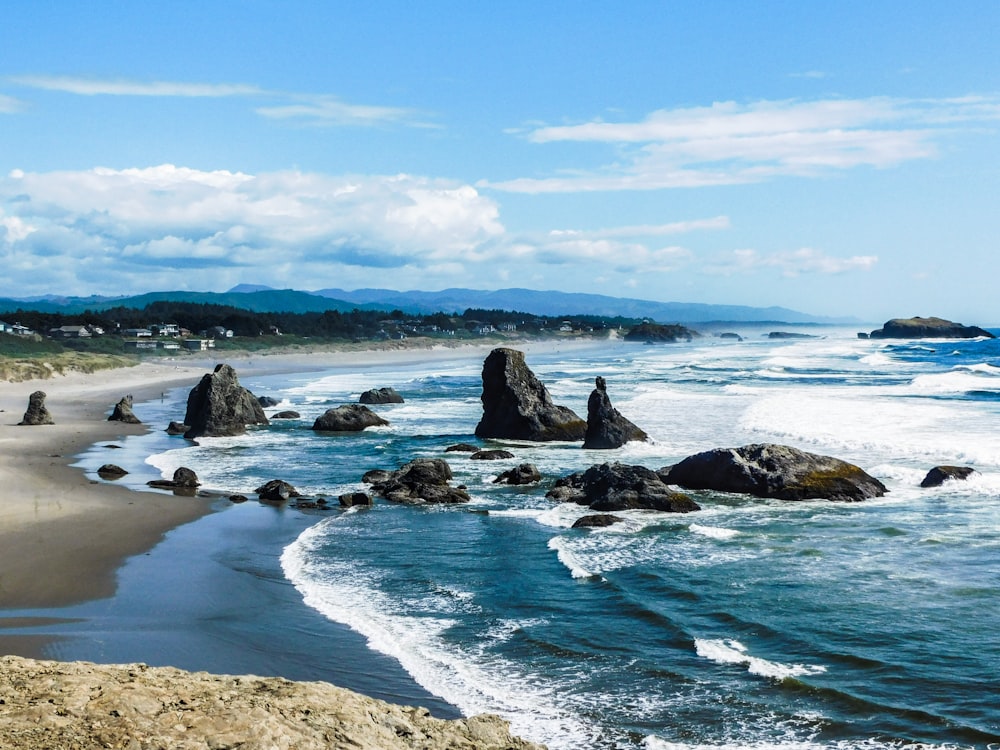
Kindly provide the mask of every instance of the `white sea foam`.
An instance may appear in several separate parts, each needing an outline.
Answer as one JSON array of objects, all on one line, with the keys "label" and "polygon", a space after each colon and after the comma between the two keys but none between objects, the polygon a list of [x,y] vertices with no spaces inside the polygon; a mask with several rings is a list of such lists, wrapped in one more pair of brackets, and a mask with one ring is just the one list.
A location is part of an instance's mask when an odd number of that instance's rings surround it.
[{"label": "white sea foam", "polygon": [[548,544],[548,548],[555,551],[560,562],[569,569],[573,578],[582,579],[587,579],[597,577],[592,573],[581,566],[580,562],[576,557],[564,538],[557,536],[549,540]]},{"label": "white sea foam", "polygon": [[826,667],[796,664],[788,665],[756,657],[749,654],[746,646],[734,639],[695,639],[695,647],[697,655],[720,664],[729,664],[746,665],[748,673],[755,675],[779,680],[791,677],[819,674],[827,671]]},{"label": "white sea foam", "polygon": [[710,526],[705,526],[697,524],[691,524],[688,529],[693,533],[715,539],[726,540],[738,536],[741,532],[737,530]]},{"label": "white sea foam", "polygon": [[467,715],[487,712],[498,713],[509,721],[515,733],[548,743],[551,748],[574,748],[591,746],[603,730],[586,722],[570,704],[542,681],[519,666],[497,657],[487,656],[476,644],[462,645],[446,642],[441,636],[453,623],[448,618],[407,616],[399,613],[407,608],[388,598],[356,567],[348,577],[325,564],[320,549],[331,525],[338,523],[339,516],[327,520],[303,532],[282,554],[281,563],[286,577],[296,586],[307,605],[365,636],[370,647],[395,659],[423,687],[458,707]]}]

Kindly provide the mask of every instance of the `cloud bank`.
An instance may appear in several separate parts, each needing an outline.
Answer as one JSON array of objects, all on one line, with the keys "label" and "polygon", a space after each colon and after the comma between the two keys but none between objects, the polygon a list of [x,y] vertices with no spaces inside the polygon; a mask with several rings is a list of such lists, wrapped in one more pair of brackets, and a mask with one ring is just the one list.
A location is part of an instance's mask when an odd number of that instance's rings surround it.
[{"label": "cloud bank", "polygon": [[814,101],[761,101],[750,104],[723,102],[709,106],[656,111],[636,122],[608,122],[597,120],[581,124],[535,128],[525,135],[530,142],[541,145],[560,142],[589,143],[615,147],[615,162],[599,169],[540,178],[530,177],[480,184],[494,189],[523,193],[550,193],[591,191],[640,190],[754,183],[780,176],[813,177],[860,167],[886,168],[938,154],[937,142],[960,124],[1000,121],[1000,97],[969,97],[934,100],[910,100],[879,97],[866,99],[837,99]]},{"label": "cloud bank", "polygon": [[411,175],[334,176],[294,171],[253,174],[225,171],[205,171],[165,164],[157,167],[32,173],[16,169],[0,180],[0,257],[6,270],[10,297],[58,291],[68,294],[143,292],[156,289],[224,289],[243,281],[312,290],[328,286],[496,286],[497,280],[519,279],[557,286],[552,276],[581,280],[614,277],[618,284],[682,270],[698,274],[778,272],[783,275],[869,270],[875,258],[838,259],[811,249],[772,255],[743,250],[706,258],[672,238],[731,230],[728,216],[656,224],[514,233],[504,227],[497,202],[466,183]]}]

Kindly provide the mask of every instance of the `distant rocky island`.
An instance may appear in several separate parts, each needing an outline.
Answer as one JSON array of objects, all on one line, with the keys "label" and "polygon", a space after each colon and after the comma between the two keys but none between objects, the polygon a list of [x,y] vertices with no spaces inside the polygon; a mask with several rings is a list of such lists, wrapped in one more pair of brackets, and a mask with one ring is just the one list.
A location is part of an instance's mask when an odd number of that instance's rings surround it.
[{"label": "distant rocky island", "polygon": [[993,334],[977,326],[968,326],[936,317],[913,317],[904,319],[898,318],[887,321],[881,329],[872,331],[868,334],[859,333],[859,337],[863,338],[884,339],[946,338],[951,339],[996,338]]}]

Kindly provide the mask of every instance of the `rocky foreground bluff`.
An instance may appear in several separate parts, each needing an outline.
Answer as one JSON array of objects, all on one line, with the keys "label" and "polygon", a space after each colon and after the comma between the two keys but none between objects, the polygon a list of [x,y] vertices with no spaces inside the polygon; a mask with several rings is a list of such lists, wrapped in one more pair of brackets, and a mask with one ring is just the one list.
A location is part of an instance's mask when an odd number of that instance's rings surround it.
[{"label": "rocky foreground bluff", "polygon": [[434,719],[426,709],[397,706],[321,682],[293,682],[279,678],[221,676],[139,664],[102,665],[31,660],[8,656],[0,658],[0,747],[9,750],[65,750],[69,748],[128,748],[132,750],[199,750],[229,748],[243,750],[272,750],[277,747],[305,750],[545,750],[543,746],[511,736],[507,722],[491,714],[456,720]]}]

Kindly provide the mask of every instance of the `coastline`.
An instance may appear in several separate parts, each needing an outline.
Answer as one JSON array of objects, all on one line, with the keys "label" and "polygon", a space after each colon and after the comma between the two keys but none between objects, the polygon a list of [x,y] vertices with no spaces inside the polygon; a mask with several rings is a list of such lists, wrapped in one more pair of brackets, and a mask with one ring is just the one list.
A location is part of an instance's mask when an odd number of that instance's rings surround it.
[{"label": "coastline", "polygon": [[[461,346],[407,347],[356,350],[330,349],[277,353],[215,352],[88,374],[72,373],[43,380],[0,382],[0,479],[11,489],[0,510],[0,653],[29,657],[104,663],[134,661],[201,671],[274,675],[291,679],[328,681],[390,702],[429,707],[435,716],[452,719],[461,715],[456,708],[420,688],[396,662],[369,649],[363,637],[309,609],[281,575],[279,561],[281,550],[317,519],[292,511],[276,522],[273,508],[230,506],[214,492],[190,498],[91,479],[76,462],[89,448],[164,429],[165,423],[133,425],[106,421],[115,403],[128,393],[135,399],[137,417],[144,419],[142,406],[173,389],[192,387],[219,362],[231,362],[244,382],[258,376],[351,368],[367,368],[481,358],[498,345],[514,346],[530,354],[608,345],[606,341],[579,341],[522,341],[475,343]],[[213,540],[228,536],[252,540],[262,561],[254,563],[252,591],[241,590],[234,573],[204,551]],[[258,608],[266,609],[280,601],[297,611],[290,623],[261,622],[238,634],[203,625]],[[18,426],[31,393],[43,389],[55,425]],[[291,626],[297,637],[288,654],[273,654],[265,631],[280,626]],[[211,592],[180,580],[160,581],[158,570],[180,568],[211,582]],[[147,630],[160,627],[177,631],[151,646]],[[190,611],[173,618],[182,597],[192,599]],[[195,544],[198,560],[188,555]]]}]

